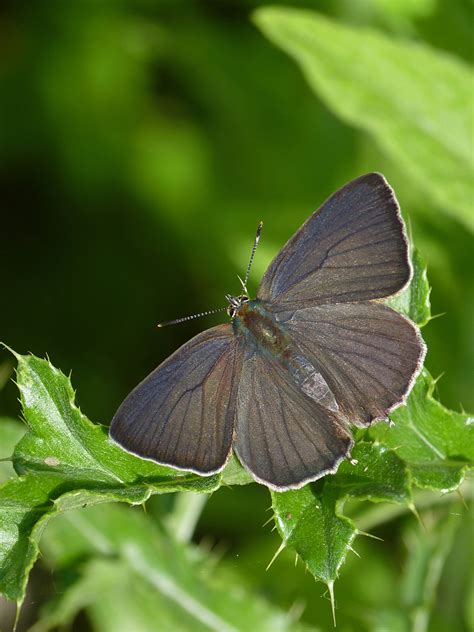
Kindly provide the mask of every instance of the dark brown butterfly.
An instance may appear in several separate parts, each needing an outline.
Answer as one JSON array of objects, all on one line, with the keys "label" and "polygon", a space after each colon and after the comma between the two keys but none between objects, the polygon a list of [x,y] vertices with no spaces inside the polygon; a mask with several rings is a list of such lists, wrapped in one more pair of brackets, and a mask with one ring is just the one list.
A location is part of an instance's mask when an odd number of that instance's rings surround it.
[{"label": "dark brown butterfly", "polygon": [[[246,296],[228,297],[231,323],[218,326],[199,334],[175,352],[131,392],[112,419],[110,437],[128,451],[158,463],[208,476],[223,469],[232,449],[256,480],[280,491],[299,487],[336,470],[341,460],[349,456],[353,442],[348,426],[365,427],[386,416],[392,409],[404,401],[423,362],[425,347],[418,330],[410,321],[379,301],[401,291],[410,281],[411,269],[403,221],[393,192],[382,175],[373,172],[351,182],[334,194],[314,212],[274,259],[262,279],[255,301]],[[251,260],[258,242],[258,231]]]}]

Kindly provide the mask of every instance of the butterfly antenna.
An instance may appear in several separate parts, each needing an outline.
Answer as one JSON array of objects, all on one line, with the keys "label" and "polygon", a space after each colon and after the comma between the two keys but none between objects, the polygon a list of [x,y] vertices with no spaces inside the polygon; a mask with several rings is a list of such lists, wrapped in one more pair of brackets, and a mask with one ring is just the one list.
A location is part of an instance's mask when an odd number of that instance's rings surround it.
[{"label": "butterfly antenna", "polygon": [[248,291],[244,282],[240,276],[241,275],[237,275],[238,278],[240,282],[242,287],[242,291],[246,294],[248,293]]},{"label": "butterfly antenna", "polygon": [[176,324],[187,321],[195,319],[200,317],[214,314],[223,311],[227,310],[227,307],[221,307],[221,308],[210,310],[180,318],[162,322],[157,324],[157,327],[161,328],[170,325]]},{"label": "butterfly antenna", "polygon": [[247,292],[247,284],[249,277],[256,250],[259,242],[260,237],[263,227],[263,222],[261,221],[258,226],[257,229],[254,242],[252,249],[250,258],[247,270],[244,281],[243,282],[240,278],[244,291]]}]

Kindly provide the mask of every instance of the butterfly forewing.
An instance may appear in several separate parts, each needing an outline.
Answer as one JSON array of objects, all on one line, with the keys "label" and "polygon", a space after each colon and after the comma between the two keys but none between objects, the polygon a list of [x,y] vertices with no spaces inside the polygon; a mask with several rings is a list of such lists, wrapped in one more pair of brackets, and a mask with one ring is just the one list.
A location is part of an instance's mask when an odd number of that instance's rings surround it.
[{"label": "butterfly forewing", "polygon": [[425,350],[424,344],[416,327],[408,320],[388,307],[378,303],[356,303],[319,306],[298,310],[284,323],[293,340],[310,362],[320,371],[338,402],[340,414],[353,424],[366,425],[378,418],[384,418],[393,407],[403,401],[421,366]]},{"label": "butterfly forewing", "polygon": [[181,469],[194,471],[201,474],[209,474],[217,471],[223,467],[230,452],[233,431],[236,399],[241,359],[241,353],[230,325],[221,325],[201,333],[180,348],[137,386],[124,401],[113,418],[110,431],[111,437],[125,449],[139,456]]},{"label": "butterfly forewing", "polygon": [[234,447],[240,459],[257,480],[279,490],[299,487],[310,480],[314,480],[336,469],[338,464],[350,451],[352,444],[351,437],[336,415],[304,394],[291,377],[288,371],[277,361],[255,352],[249,355],[243,362],[239,389],[236,422],[236,436]]},{"label": "butterfly forewing", "polygon": [[410,275],[407,244],[397,202],[391,189],[384,177],[375,172],[356,179],[335,193],[311,216],[288,242],[273,261],[264,276],[259,288],[258,297],[271,302],[280,310],[306,307],[311,305],[358,301],[387,297],[397,292],[408,282]]}]

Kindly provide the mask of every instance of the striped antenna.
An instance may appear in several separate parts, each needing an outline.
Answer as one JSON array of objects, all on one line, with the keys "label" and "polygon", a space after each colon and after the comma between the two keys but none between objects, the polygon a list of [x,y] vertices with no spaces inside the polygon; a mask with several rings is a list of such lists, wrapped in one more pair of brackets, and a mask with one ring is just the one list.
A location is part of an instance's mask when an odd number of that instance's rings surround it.
[{"label": "striped antenna", "polygon": [[210,310],[192,315],[180,318],[162,322],[157,324],[157,327],[161,328],[170,325],[176,324],[194,319],[205,316],[217,313],[229,309],[226,307],[221,307],[221,308]]},{"label": "striped antenna", "polygon": [[[162,322],[157,324],[157,327],[161,328],[166,326],[180,323],[195,319],[200,317],[209,315],[228,310],[228,306],[210,310],[180,318]],[[258,225],[255,237],[247,270],[244,281],[238,277],[242,285],[244,292],[247,293],[247,288],[246,288],[251,268],[262,230],[263,226],[262,220]],[[232,305],[232,296],[226,296],[226,297]]]},{"label": "striped antenna", "polygon": [[250,258],[247,270],[244,281],[242,283],[243,289],[247,294],[247,284],[249,277],[251,268],[259,241],[260,237],[263,227],[263,222],[261,221],[258,226],[257,229],[254,242],[252,249]]}]

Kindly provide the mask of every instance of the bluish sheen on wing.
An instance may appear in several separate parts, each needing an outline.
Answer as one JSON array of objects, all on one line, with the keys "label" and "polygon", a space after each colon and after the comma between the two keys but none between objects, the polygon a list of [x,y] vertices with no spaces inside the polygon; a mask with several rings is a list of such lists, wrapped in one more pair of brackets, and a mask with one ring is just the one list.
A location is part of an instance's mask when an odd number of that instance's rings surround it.
[{"label": "bluish sheen on wing", "polygon": [[369,424],[373,419],[386,417],[389,410],[402,401],[423,360],[424,345],[418,330],[411,322],[387,306],[375,303],[356,303],[350,304],[327,305],[302,309],[286,315],[285,325],[299,349],[324,377],[339,406],[339,413],[352,423],[363,426]]},{"label": "bluish sheen on wing", "polygon": [[112,438],[128,451],[160,463],[205,474],[217,471],[224,466],[231,447],[241,355],[230,325],[221,325],[201,333],[180,348],[137,386],[124,401],[113,418],[110,433]]},{"label": "bluish sheen on wing", "polygon": [[263,278],[258,291],[258,297],[271,302],[274,308],[281,310],[301,308],[321,304],[361,301],[389,296],[397,292],[407,283],[410,273],[407,245],[397,203],[390,187],[381,174],[371,173],[354,180],[331,196],[318,210],[314,212],[274,259]]},{"label": "bluish sheen on wing", "polygon": [[307,481],[319,478],[330,471],[334,471],[340,460],[346,456],[352,445],[352,439],[336,414],[325,408],[303,393],[286,369],[277,361],[254,352],[243,361],[237,407],[235,449],[241,461],[258,480],[278,489],[299,487]]}]

